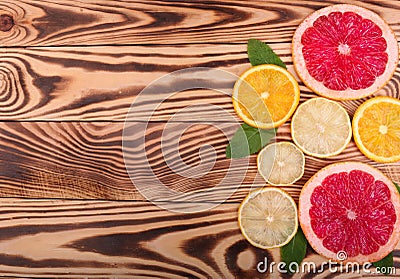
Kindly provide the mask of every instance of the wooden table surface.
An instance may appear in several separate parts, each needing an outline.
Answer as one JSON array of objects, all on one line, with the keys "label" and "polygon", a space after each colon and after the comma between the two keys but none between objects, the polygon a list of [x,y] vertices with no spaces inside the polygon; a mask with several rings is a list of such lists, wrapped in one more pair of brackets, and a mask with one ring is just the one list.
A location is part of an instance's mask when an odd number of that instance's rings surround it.
[{"label": "wooden table surface", "polygon": [[[173,0],[158,1],[124,0],[1,0],[0,5],[0,196],[0,277],[71,278],[260,278],[269,276],[257,272],[256,265],[266,257],[279,261],[279,250],[266,251],[254,248],[244,240],[237,226],[237,207],[250,189],[266,185],[256,171],[255,157],[234,163],[225,158],[225,147],[240,123],[233,111],[230,97],[216,90],[196,89],[179,92],[163,101],[158,94],[150,95],[146,102],[156,106],[155,111],[147,110],[147,105],[136,107],[134,116],[125,121],[130,105],[136,101],[140,92],[153,81],[176,70],[198,67],[223,70],[237,76],[249,67],[245,45],[249,38],[256,38],[269,43],[293,72],[291,53],[291,38],[298,24],[312,11],[341,1],[281,1],[197,0],[193,1]],[[145,167],[148,163],[154,179],[145,180],[149,191],[156,190],[157,182],[181,193],[200,193],[220,183],[229,171],[245,176],[242,183],[232,182],[225,189],[215,191],[216,200],[233,189],[225,202],[210,209],[194,213],[171,212],[145,199],[134,183],[147,174]],[[371,162],[363,156],[352,142],[342,154],[327,160],[306,157],[306,170],[303,178],[294,186],[283,187],[297,199],[302,186],[318,169],[333,162],[355,160],[370,163],[384,171],[395,181],[400,181],[399,164],[385,165]],[[370,1],[349,1],[377,12],[387,21],[400,39],[400,1]],[[377,95],[399,96],[400,72],[399,67],[392,79]],[[144,135],[144,143],[125,151],[123,147],[123,131],[127,124],[134,133],[130,136],[135,140]],[[183,166],[186,170],[212,162],[205,175],[182,175],[174,165]],[[359,276],[326,270],[323,274],[298,274],[293,277],[312,278]],[[278,129],[277,140],[290,140],[289,122]],[[363,100],[342,102],[351,115]],[[305,260],[319,263],[325,260],[309,249]],[[300,82],[302,101],[316,96]],[[132,155],[134,161],[130,178],[125,166],[124,158]],[[400,245],[394,254],[396,267],[400,267]],[[233,120],[220,119],[221,112],[217,107],[230,114]],[[198,199],[196,205],[213,203],[208,193],[207,199]],[[169,121],[173,116],[187,109],[177,121]],[[144,151],[147,157],[134,156],[136,149]],[[223,86],[230,88],[233,84],[229,82]]]}]

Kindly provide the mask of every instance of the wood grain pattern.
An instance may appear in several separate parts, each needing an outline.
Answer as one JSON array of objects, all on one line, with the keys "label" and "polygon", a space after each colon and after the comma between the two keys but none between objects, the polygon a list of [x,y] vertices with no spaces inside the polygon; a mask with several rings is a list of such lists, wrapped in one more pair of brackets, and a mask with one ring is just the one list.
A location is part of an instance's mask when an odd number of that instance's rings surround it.
[{"label": "wood grain pattern", "polygon": [[[279,261],[279,249],[269,251],[256,248],[245,241],[239,230],[237,223],[237,204],[226,203],[207,212],[190,214],[179,214],[166,211],[144,202],[69,201],[45,200],[1,199],[0,218],[0,274],[4,276],[38,278],[161,278],[280,278],[277,272],[272,276],[255,271],[257,263],[267,257],[268,262]],[[319,267],[324,259],[309,250],[305,261],[313,261]],[[301,273],[293,278],[306,278],[314,276],[313,274]],[[400,267],[400,255],[395,253],[395,266]],[[319,276],[332,276],[328,269]]]},{"label": "wood grain pattern", "polygon": [[237,204],[223,206],[210,212],[191,214],[174,214],[145,203],[132,202],[126,203],[107,202],[47,201],[27,201],[17,202],[3,199],[0,211],[1,234],[0,241],[0,273],[4,276],[11,274],[15,276],[49,278],[82,278],[87,276],[137,278],[161,277],[166,278],[233,278],[236,274],[255,275],[251,260],[246,270],[239,270],[237,263],[238,254],[245,252],[255,259],[270,256],[268,252],[253,248],[243,240],[236,224],[236,214]]},{"label": "wood grain pattern", "polygon": [[[0,50],[1,59],[0,64],[0,99],[3,101],[0,108],[1,120],[48,120],[124,121],[128,110],[136,95],[146,86],[158,78],[173,71],[188,67],[219,67],[223,69],[234,68],[245,60],[245,48],[241,49],[239,55],[233,49],[231,55],[224,53],[228,50],[217,47],[201,48],[197,46],[185,48],[185,52],[178,54],[181,50],[174,47],[115,47],[77,48],[13,49],[4,49]],[[181,99],[184,105],[199,103],[197,98],[193,98],[193,94],[188,98]],[[169,116],[182,107],[178,106],[172,110]],[[215,94],[210,99],[216,98]]]},{"label": "wood grain pattern", "polygon": [[[179,120],[197,122],[206,119],[224,122],[235,122],[239,120],[234,113],[230,97],[216,90],[223,90],[227,93],[231,92],[237,76],[250,67],[247,57],[245,44],[220,47],[211,45],[192,45],[182,49],[175,47],[117,47],[57,48],[0,49],[0,121],[124,121],[132,103],[138,101],[135,113],[130,115],[129,121],[167,121],[179,112]],[[197,81],[194,77],[203,70],[204,67],[225,71],[232,75],[227,81],[218,76],[207,77],[206,81],[213,90],[205,90],[194,89],[176,93],[173,89],[185,81],[189,83],[185,78],[192,78],[194,87]],[[178,77],[167,84],[161,84],[152,91],[151,97],[145,102],[141,102],[136,99],[139,93],[157,79],[177,70],[195,67],[203,67],[195,71],[191,77]],[[399,97],[400,69],[399,67],[388,85],[375,94]],[[291,60],[290,44],[285,43],[273,45],[274,50],[281,56],[291,72],[295,74]],[[365,99],[343,103],[351,114]],[[317,96],[301,83],[302,100]],[[196,107],[191,110],[181,111],[189,107]],[[168,95],[172,95],[165,100],[162,98]]]},{"label": "wood grain pattern", "polygon": [[[230,201],[241,201],[251,188],[265,186],[265,182],[257,173],[255,154],[248,159],[225,159],[225,150],[228,140],[237,128],[239,124],[226,124],[222,125],[181,123],[150,123],[146,130],[143,123],[129,123],[135,132],[127,138],[135,146],[135,141],[145,136],[145,147],[127,148],[125,156],[131,162],[133,185],[126,171],[122,150],[122,123],[102,122],[89,123],[81,122],[60,123],[46,122],[0,122],[0,168],[0,197],[40,197],[91,199],[138,200],[144,199],[134,186],[145,183],[150,191],[160,182],[169,188],[190,195],[194,191],[205,190],[215,187],[209,196],[202,198],[208,201],[216,200],[233,191]],[[363,156],[352,141],[342,154],[329,159],[318,159],[306,155],[306,170],[302,179],[293,185],[284,187],[297,199],[303,184],[317,171],[330,163],[355,160],[368,163],[382,170],[394,180],[400,182],[400,163],[390,164],[381,164],[373,162]],[[277,140],[290,140],[289,123],[278,129]],[[228,176],[232,178],[227,182],[222,183],[223,179]],[[147,161],[150,166],[151,173],[146,169]],[[211,144],[211,148],[204,147]]]},{"label": "wood grain pattern", "polygon": [[[9,122],[0,124],[0,150],[1,155],[0,196],[45,197],[72,198],[127,199],[142,199],[126,173],[122,151],[122,123],[55,123]],[[148,129],[146,136],[147,140],[146,151],[148,158],[138,156],[137,161],[137,174],[138,179],[145,174],[146,159],[150,162],[155,174],[153,184],[159,180],[172,189],[183,192],[188,192],[212,187],[217,184],[227,173],[230,163],[225,157],[225,147],[227,143],[227,139],[224,134],[211,126],[205,125],[196,125],[188,129],[177,142],[180,154],[169,146],[163,153],[161,149],[161,134],[165,127],[165,123],[153,123]],[[198,149],[205,144],[212,144],[216,152],[216,161],[211,170],[203,177],[185,177],[178,174],[169,167],[179,169],[184,163],[195,167],[199,162]],[[255,158],[251,158],[252,166],[247,166],[245,159],[231,172],[245,177],[243,184],[251,184],[256,177]],[[226,129],[227,136],[231,136],[238,126],[229,124]],[[169,165],[165,163],[162,153],[168,155]],[[134,150],[128,150],[128,156],[137,156]],[[204,157],[213,156],[213,152],[207,151]],[[258,177],[257,182],[259,186],[265,183]],[[176,129],[179,124],[174,124],[167,129]],[[140,136],[141,129],[138,129],[138,135],[133,135],[134,139]],[[130,125],[141,128],[140,123]],[[238,184],[231,187],[238,187]]]},{"label": "wood grain pattern", "polygon": [[248,1],[244,3],[238,0],[206,1],[199,0],[187,2],[183,1],[140,1],[136,0],[122,1],[111,1],[103,0],[94,2],[90,1],[56,0],[43,1],[37,0],[3,0],[0,5],[0,11],[13,17],[15,26],[9,31],[0,35],[0,45],[7,46],[44,46],[67,45],[95,45],[148,44],[153,45],[164,44],[173,45],[211,42],[217,44],[244,43],[251,37],[263,39],[269,42],[290,42],[293,32],[304,17],[313,11],[328,5],[346,2],[356,4],[370,9],[377,12],[389,22],[396,34],[400,34],[400,27],[397,14],[400,4],[396,1],[291,1],[290,5],[280,1]]},{"label": "wood grain pattern", "polygon": [[[156,79],[177,70],[193,67],[205,67],[223,70],[238,76],[249,67],[246,51],[246,40],[256,38],[269,42],[294,74],[290,51],[290,42],[297,25],[311,12],[327,5],[346,2],[360,5],[379,13],[400,37],[399,1],[293,1],[289,4],[281,1],[244,1],[234,0],[208,1],[72,0],[2,0],[0,6],[0,76],[0,277],[15,278],[288,278],[276,272],[272,275],[256,273],[256,263],[265,258],[279,262],[279,250],[265,251],[253,247],[245,241],[237,226],[237,207],[250,189],[264,186],[265,182],[257,173],[255,155],[246,160],[229,160],[225,158],[225,146],[240,123],[232,108],[230,97],[217,90],[230,91],[235,80],[213,78],[209,84],[218,90],[193,89],[175,93],[164,101],[165,94],[183,81],[179,80],[162,85],[145,100],[139,99],[139,93]],[[148,191],[157,192],[157,182],[182,193],[183,198],[195,204],[215,205],[221,197],[229,197],[225,203],[205,212],[189,214],[173,213],[152,205],[138,190],[138,184],[145,184]],[[306,156],[306,170],[303,178],[293,186],[283,187],[297,200],[302,186],[317,170],[333,162],[355,160],[368,163],[382,170],[395,181],[400,182],[400,164],[379,164],[370,161],[361,154],[352,141],[343,153],[333,158],[323,160]],[[387,95],[399,98],[400,67],[389,84],[375,95]],[[326,270],[321,274],[297,274],[292,278],[353,278],[355,274],[333,273]],[[138,104],[128,118],[130,145],[123,147],[123,128],[129,108],[136,100]],[[277,141],[290,140],[290,121],[278,129]],[[364,100],[341,102],[351,116]],[[325,260],[309,249],[305,260],[320,264]],[[213,188],[227,176],[228,170],[237,179],[243,176],[243,181],[232,180],[221,187]],[[302,101],[316,96],[301,83]],[[400,267],[400,245],[394,253],[396,267]],[[131,163],[128,167],[132,182],[125,167],[124,156]],[[47,200],[23,200],[16,197],[43,198]],[[184,203],[176,203],[176,207],[184,207]]]}]

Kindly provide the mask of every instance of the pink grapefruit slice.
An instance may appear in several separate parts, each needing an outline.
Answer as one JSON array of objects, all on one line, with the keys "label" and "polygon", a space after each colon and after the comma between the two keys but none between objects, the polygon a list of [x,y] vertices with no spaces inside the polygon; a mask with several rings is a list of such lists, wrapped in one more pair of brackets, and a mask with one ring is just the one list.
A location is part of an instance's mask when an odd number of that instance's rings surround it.
[{"label": "pink grapefruit slice", "polygon": [[318,172],[306,183],[301,192],[299,200],[299,221],[307,240],[317,253],[336,261],[348,261],[361,263],[378,261],[383,258],[395,248],[400,238],[400,199],[398,191],[390,179],[378,170],[366,164],[355,162],[347,162],[329,165]]},{"label": "pink grapefruit slice", "polygon": [[367,96],[379,90],[390,80],[394,73],[398,63],[399,51],[396,37],[390,27],[380,16],[369,10],[358,6],[346,4],[340,4],[322,8],[308,16],[299,26],[295,32],[292,44],[292,53],[295,70],[303,82],[311,89],[319,95],[336,100],[357,99]]}]

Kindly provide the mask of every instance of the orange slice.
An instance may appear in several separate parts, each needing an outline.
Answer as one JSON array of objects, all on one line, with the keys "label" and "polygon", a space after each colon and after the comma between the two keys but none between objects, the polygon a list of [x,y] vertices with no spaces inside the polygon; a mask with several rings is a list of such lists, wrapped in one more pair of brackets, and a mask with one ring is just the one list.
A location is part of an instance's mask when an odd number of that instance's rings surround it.
[{"label": "orange slice", "polygon": [[374,161],[386,163],[400,161],[400,100],[389,97],[375,97],[363,103],[357,110],[354,116],[352,125],[355,143],[363,154]]},{"label": "orange slice", "polygon": [[295,77],[282,67],[270,64],[266,64],[253,67],[243,73],[235,84],[232,98],[235,111],[244,122],[254,127],[264,129],[268,129],[280,126],[287,121],[294,112],[299,102],[300,96],[300,92],[298,84]]}]

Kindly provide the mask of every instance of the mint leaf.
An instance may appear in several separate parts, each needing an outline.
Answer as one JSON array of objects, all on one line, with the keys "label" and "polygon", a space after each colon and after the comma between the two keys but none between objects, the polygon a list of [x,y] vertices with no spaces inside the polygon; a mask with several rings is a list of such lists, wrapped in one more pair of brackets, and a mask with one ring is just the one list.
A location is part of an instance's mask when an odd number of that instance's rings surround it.
[{"label": "mint leaf", "polygon": [[[386,257],[379,261],[373,263],[373,267],[374,266],[381,269],[381,271],[387,271],[383,274],[388,274],[390,270],[390,267],[393,267],[393,251],[386,256]],[[384,269],[381,268],[384,267]]]},{"label": "mint leaf", "polygon": [[[241,158],[258,152],[263,147],[270,142],[270,141],[275,135],[277,129],[264,130],[252,127],[244,123],[236,132],[226,148],[226,158]],[[256,39],[250,39],[248,42],[248,55],[250,62],[253,66],[264,64],[274,64],[282,67],[286,69],[285,65],[282,61],[273,51],[268,45]]]},{"label": "mint leaf", "polygon": [[397,189],[400,194],[400,187],[397,183],[393,181],[393,182]]},{"label": "mint leaf", "polygon": [[270,142],[270,140],[274,137],[276,133],[276,129],[272,129],[266,130],[255,128],[245,123],[243,123],[235,133],[230,142],[226,148],[226,158],[242,158],[247,156],[251,154],[257,153],[260,149]]},{"label": "mint leaf", "polygon": [[263,64],[274,64],[282,67],[286,69],[286,66],[276,53],[266,44],[256,39],[250,39],[249,38],[247,47],[249,60],[252,66],[255,66]]},{"label": "mint leaf", "polygon": [[[299,227],[297,232],[293,239],[289,243],[284,246],[280,248],[281,261],[286,263],[285,267],[288,272],[292,273],[296,272],[296,268],[300,265],[306,254],[307,245],[307,241],[300,227]],[[289,265],[293,262],[298,263],[296,264]]]}]

